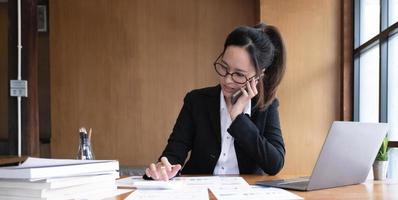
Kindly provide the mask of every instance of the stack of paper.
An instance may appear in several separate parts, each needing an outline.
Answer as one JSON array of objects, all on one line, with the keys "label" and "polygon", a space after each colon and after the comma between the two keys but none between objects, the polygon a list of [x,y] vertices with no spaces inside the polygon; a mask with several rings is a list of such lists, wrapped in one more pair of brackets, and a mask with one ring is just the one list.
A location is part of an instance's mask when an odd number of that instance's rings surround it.
[{"label": "stack of paper", "polygon": [[31,199],[38,199],[42,200],[47,199],[99,199],[114,195],[117,189],[115,180],[119,177],[118,173],[119,165],[118,161],[108,160],[78,160],[56,159],[29,158],[17,166],[0,167],[0,199],[10,199],[14,200]]}]

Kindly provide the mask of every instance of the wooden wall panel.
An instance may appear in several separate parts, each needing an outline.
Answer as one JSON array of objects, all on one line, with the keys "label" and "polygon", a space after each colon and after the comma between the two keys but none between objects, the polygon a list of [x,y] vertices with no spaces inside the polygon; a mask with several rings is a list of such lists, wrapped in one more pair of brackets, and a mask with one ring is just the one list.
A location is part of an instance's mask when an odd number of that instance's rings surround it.
[{"label": "wooden wall panel", "polygon": [[191,0],[148,1],[144,0],[95,0],[75,1],[52,0],[50,4],[50,42],[51,90],[51,126],[52,134],[51,147],[52,157],[61,158],[72,158],[76,156],[78,144],[77,130],[80,126],[93,127],[93,148],[97,159],[118,159],[122,165],[144,165],[157,159],[164,147],[182,105],[184,95],[191,89],[213,85],[218,82],[212,66],[213,61],[222,49],[225,36],[236,26],[242,24],[254,24],[256,12],[255,0],[225,0],[219,1],[205,0],[201,1]]},{"label": "wooden wall panel", "polygon": [[287,150],[286,162],[282,174],[296,174],[310,175],[328,130],[332,122],[339,119],[340,101],[340,39],[340,27],[341,1],[337,0],[324,1],[312,0],[303,1],[297,0],[284,1],[272,0],[261,0],[261,19],[280,28],[287,48],[287,72],[279,91],[281,122]]},{"label": "wooden wall panel", "polygon": [[9,87],[8,78],[8,8],[7,3],[0,3],[0,139],[8,139],[8,102],[9,90],[8,85]]},{"label": "wooden wall panel", "polygon": [[342,37],[341,60],[341,75],[342,79],[341,84],[341,114],[341,119],[349,121],[353,120],[353,93],[354,89],[353,85],[354,81],[353,52],[354,44],[353,46],[354,34],[354,22],[353,18],[354,14],[353,11],[354,5],[354,1],[342,1],[342,16],[341,33]]},{"label": "wooden wall panel", "polygon": [[39,108],[40,108],[39,112],[40,120],[39,119],[40,127],[40,140],[46,141],[50,139],[51,135],[50,125],[51,121],[50,116],[50,80],[49,57],[49,38],[48,33],[44,33],[40,32],[38,36],[38,81],[39,103]]}]

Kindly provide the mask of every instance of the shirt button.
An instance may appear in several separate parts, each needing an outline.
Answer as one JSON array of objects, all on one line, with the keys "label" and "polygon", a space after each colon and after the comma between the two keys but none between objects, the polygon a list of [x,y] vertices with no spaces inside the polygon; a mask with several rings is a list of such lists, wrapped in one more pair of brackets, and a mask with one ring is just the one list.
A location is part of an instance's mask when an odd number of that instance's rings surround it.
[{"label": "shirt button", "polygon": [[222,170],[224,170],[224,167],[221,167]]},{"label": "shirt button", "polygon": [[223,153],[223,156],[226,156],[226,153]]}]

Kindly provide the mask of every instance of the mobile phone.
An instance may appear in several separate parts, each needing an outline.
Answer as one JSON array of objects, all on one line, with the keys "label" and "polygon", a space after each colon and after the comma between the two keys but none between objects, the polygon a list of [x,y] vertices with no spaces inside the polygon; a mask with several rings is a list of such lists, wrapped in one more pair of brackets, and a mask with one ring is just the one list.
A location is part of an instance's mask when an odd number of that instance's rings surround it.
[{"label": "mobile phone", "polygon": [[[232,104],[235,104],[239,98],[242,94],[242,92],[240,89],[238,90],[231,96],[231,100]],[[263,69],[261,74],[258,76],[253,77],[253,78],[249,79],[249,81],[252,81],[254,79],[254,80],[258,80],[264,76],[264,73],[265,69]],[[242,88],[246,89],[246,83]]]}]

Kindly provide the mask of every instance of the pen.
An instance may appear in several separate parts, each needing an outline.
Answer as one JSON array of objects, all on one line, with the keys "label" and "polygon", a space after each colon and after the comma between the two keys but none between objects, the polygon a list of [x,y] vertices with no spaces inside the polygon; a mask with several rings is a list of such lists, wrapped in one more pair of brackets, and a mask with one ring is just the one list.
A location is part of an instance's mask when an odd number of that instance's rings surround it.
[{"label": "pen", "polygon": [[92,128],[89,129],[88,138],[88,140],[91,144],[91,142]]}]

